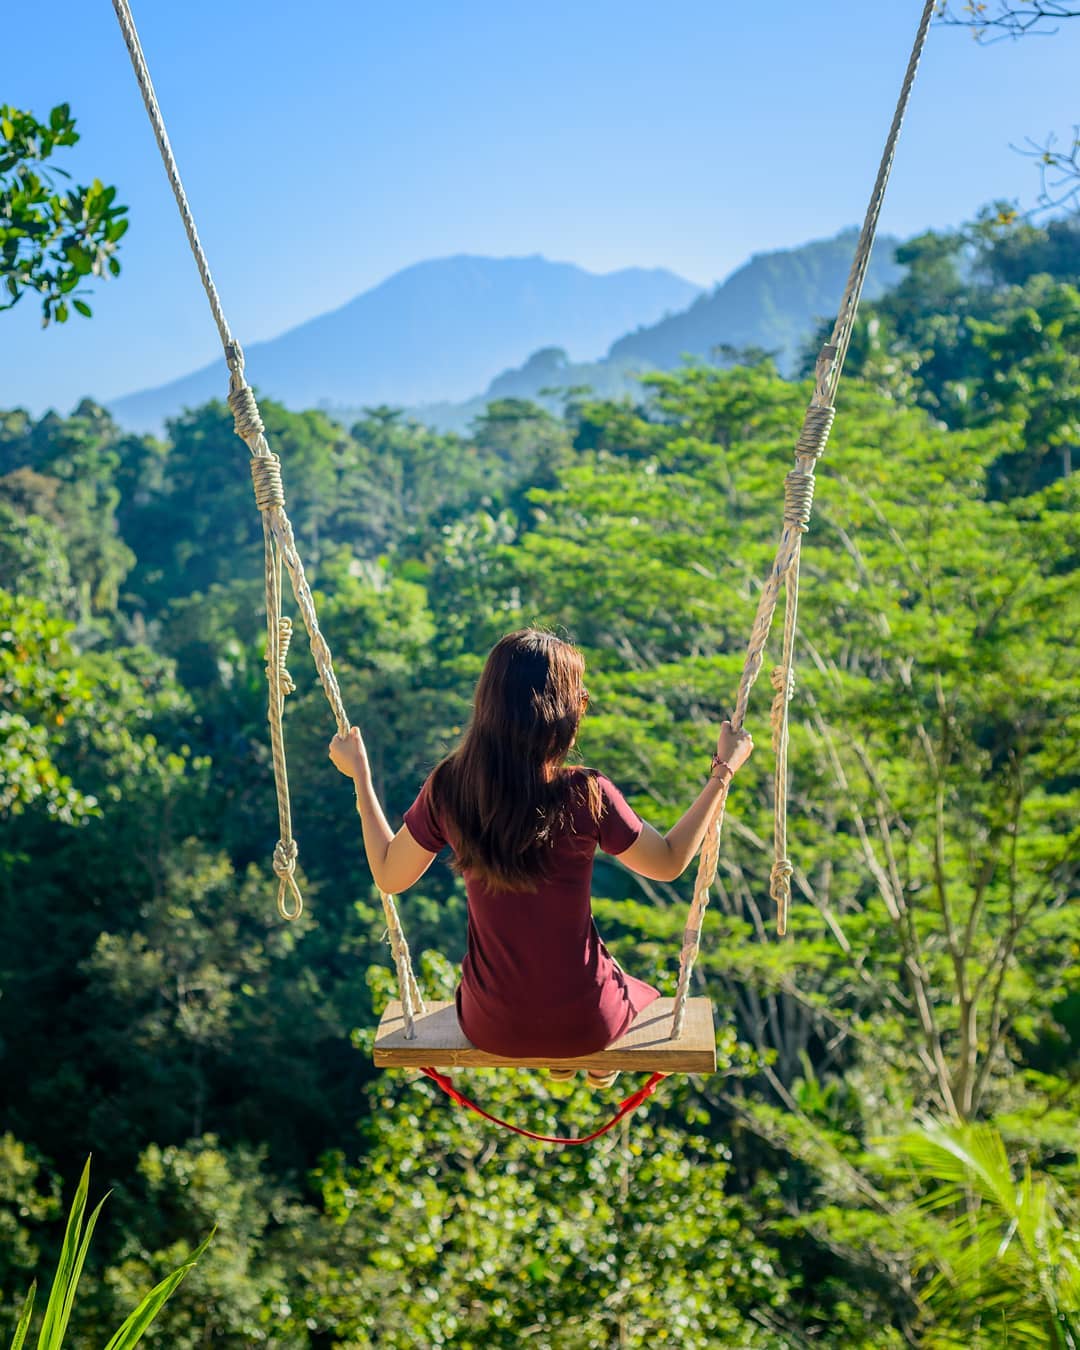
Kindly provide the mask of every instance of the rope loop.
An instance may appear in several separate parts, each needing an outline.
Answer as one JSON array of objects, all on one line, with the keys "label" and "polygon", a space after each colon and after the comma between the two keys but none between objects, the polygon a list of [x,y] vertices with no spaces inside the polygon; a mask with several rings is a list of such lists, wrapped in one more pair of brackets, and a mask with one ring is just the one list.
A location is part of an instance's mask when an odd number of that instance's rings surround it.
[{"label": "rope loop", "polygon": [[785,477],[784,508],[783,517],[786,525],[792,526],[804,534],[808,528],[812,510],[815,485],[814,475],[795,467]]},{"label": "rope loop", "polygon": [[807,408],[794,453],[798,456],[812,456],[816,461],[825,451],[835,416],[835,408],[831,406],[822,406],[812,405]]},{"label": "rope loop", "polygon": [[242,365],[238,380],[231,389],[226,399],[234,415],[234,428],[238,436],[246,441],[264,434],[265,429],[253,390],[242,378]]},{"label": "rope loop", "polygon": [[250,461],[250,468],[257,506],[261,513],[285,508],[285,497],[279,457],[272,454],[253,456]]},{"label": "rope loop", "polygon": [[[278,909],[282,918],[291,921],[298,919],[303,911],[303,898],[295,878],[295,870],[298,857],[298,848],[294,839],[279,839],[275,847],[273,858],[273,869],[279,880],[278,901]],[[287,902],[290,896],[292,901],[291,905]]]}]

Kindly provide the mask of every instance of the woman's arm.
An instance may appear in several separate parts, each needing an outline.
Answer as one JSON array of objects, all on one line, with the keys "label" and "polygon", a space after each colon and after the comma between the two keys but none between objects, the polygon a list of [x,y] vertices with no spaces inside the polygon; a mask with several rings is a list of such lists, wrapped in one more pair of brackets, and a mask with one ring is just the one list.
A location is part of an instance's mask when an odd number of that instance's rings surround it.
[{"label": "woman's arm", "polygon": [[330,758],[339,771],[353,780],[356,796],[357,809],[361,817],[366,856],[376,885],[384,894],[397,894],[411,886],[426,872],[437,855],[422,847],[404,825],[396,834],[390,828],[373,786],[366,750],[359,729],[352,727],[347,736],[335,736],[330,745]]},{"label": "woman's arm", "polygon": [[630,869],[650,879],[671,882],[681,876],[700,848],[715,804],[738,768],[748,759],[754,744],[746,731],[736,733],[726,721],[721,728],[713,771],[697,798],[676,824],[663,836],[645,821],[639,839],[618,856]]}]

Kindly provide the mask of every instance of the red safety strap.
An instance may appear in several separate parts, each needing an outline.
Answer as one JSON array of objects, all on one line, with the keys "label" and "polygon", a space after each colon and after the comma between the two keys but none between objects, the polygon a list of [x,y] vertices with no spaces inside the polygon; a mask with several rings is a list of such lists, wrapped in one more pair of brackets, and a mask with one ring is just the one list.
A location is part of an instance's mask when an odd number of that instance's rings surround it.
[{"label": "red safety strap", "polygon": [[457,1104],[473,1111],[490,1122],[535,1141],[566,1146],[587,1144],[602,1136],[651,1096],[659,1085],[668,1075],[662,1072],[654,1072],[644,1086],[633,1093],[622,1101],[615,1115],[604,1125],[590,1134],[580,1137],[553,1137],[535,1133],[490,1114],[455,1088],[449,1076],[441,1074],[433,1067],[422,1067],[420,1071],[434,1082]]}]

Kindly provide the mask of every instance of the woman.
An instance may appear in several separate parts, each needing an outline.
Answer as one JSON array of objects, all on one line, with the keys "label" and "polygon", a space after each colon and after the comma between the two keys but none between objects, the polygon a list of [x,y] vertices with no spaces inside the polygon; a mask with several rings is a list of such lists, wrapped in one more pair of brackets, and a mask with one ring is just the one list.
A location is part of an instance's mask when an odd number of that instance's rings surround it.
[{"label": "woman", "polygon": [[[592,920],[590,893],[594,853],[598,846],[644,877],[670,882],[681,875],[699,849],[717,796],[753,750],[750,736],[723,723],[709,777],[694,803],[664,836],[634,813],[617,788],[597,770],[565,765],[589,701],[581,652],[547,631],[528,629],[506,635],[491,651],[476,688],[472,721],[460,744],[429,776],[396,834],[390,829],[373,788],[365,747],[356,727],[331,741],[330,758],[354,782],[367,855],[376,885],[385,893],[400,893],[420,879],[445,844],[453,848],[453,865],[465,878],[468,902],[468,940],[456,1002],[461,1030],[476,1047],[509,1058],[577,1057],[601,1050],[624,1034],[638,1013],[660,995],[655,988],[625,973],[608,953]],[[607,1086],[617,1075],[589,1074],[593,1086]]]}]

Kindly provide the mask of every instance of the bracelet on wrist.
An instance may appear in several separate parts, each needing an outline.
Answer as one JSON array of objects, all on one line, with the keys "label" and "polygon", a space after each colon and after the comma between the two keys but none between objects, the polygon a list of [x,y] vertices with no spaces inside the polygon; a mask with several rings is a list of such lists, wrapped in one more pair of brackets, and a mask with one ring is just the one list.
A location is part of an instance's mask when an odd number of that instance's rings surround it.
[{"label": "bracelet on wrist", "polygon": [[725,782],[730,782],[734,775],[735,771],[733,767],[725,760],[724,761],[717,753],[712,759],[710,768],[709,779],[715,778]]}]

